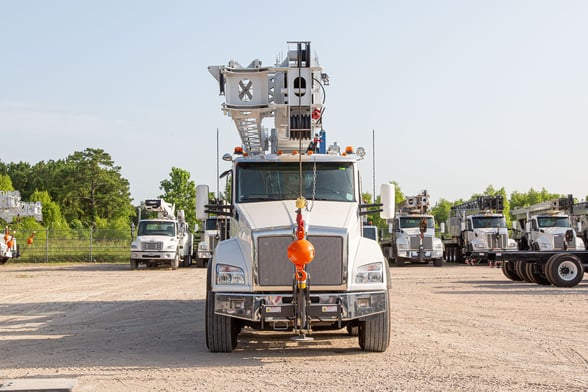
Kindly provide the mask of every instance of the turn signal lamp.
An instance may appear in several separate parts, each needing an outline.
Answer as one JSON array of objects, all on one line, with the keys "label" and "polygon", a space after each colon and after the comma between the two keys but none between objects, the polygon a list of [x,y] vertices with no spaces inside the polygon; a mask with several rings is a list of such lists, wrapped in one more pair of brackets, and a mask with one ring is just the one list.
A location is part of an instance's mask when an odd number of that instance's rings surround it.
[{"label": "turn signal lamp", "polygon": [[241,155],[243,154],[243,148],[241,147],[235,147],[234,150],[234,154]]},{"label": "turn signal lamp", "polygon": [[352,146],[347,146],[345,149],[345,153],[348,154],[352,154],[354,153],[353,148]]}]

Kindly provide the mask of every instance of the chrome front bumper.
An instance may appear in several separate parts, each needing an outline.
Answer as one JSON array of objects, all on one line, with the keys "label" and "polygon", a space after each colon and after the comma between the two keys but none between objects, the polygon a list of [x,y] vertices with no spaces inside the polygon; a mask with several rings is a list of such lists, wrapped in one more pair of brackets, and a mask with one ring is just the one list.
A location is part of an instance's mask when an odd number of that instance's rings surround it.
[{"label": "chrome front bumper", "polygon": [[[215,293],[215,313],[256,322],[269,321],[288,321],[294,317],[294,306],[292,302],[292,293],[258,294],[228,293]],[[384,312],[387,308],[387,291],[372,291],[368,292],[332,293],[310,293],[311,304],[307,312],[312,320],[324,321],[349,320],[356,319]]]}]

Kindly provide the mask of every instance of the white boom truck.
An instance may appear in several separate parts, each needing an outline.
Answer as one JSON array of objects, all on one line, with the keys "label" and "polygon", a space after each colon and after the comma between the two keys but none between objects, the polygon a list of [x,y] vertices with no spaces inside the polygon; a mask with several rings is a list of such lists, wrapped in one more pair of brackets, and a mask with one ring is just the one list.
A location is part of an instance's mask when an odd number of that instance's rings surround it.
[{"label": "white boom truck", "polygon": [[[21,196],[19,191],[0,191],[0,218],[9,224],[13,222],[15,218],[26,217],[32,217],[38,221],[42,221],[42,206],[40,202],[25,202],[21,201]],[[0,240],[0,264],[4,264],[10,259],[20,257],[21,251],[13,233],[7,225],[4,230],[3,240]],[[27,239],[27,246],[33,242],[34,233]]]},{"label": "white boom truck", "polygon": [[178,268],[182,259],[183,266],[191,265],[192,249],[192,236],[188,229],[182,209],[178,211],[178,217],[175,216],[175,207],[161,199],[149,199],[144,201],[144,207],[148,211],[157,213],[157,218],[151,219],[141,219],[138,224],[137,235],[131,245],[130,268],[134,270],[143,264],[149,267],[167,264],[174,270]]},{"label": "white boom truck", "polygon": [[509,238],[505,215],[503,213],[503,196],[497,196],[482,196],[464,203],[451,207],[451,215],[447,222],[448,230],[450,237],[443,240],[447,261],[472,263],[482,261],[488,261],[491,265],[502,252],[517,251],[517,244],[515,240]]},{"label": "white boom truck", "polygon": [[585,245],[581,238],[577,237],[576,232],[572,226],[570,216],[565,211],[572,211],[573,207],[573,195],[568,196],[532,205],[511,210],[511,214],[514,218],[513,223],[513,229],[518,235],[520,250],[548,251],[555,250],[585,250]]},{"label": "white boom truck", "polygon": [[[389,269],[378,243],[362,236],[362,215],[374,212],[374,205],[362,205],[358,162],[366,150],[348,148],[343,153],[336,144],[326,150],[324,135],[320,140],[316,133],[322,126],[324,88],[329,79],[310,52],[310,42],[290,42],[286,59],[273,67],[263,67],[258,59],[245,68],[232,60],[228,66],[210,66],[209,70],[219,83],[221,95],[226,96],[223,111],[234,120],[242,142],[242,155],[225,155],[224,159],[232,162],[232,199],[229,205],[206,205],[208,190],[206,185],[197,187],[197,218],[212,213],[230,217],[230,238],[219,242],[208,266],[206,305],[206,345],[211,352],[230,352],[237,346],[239,333],[243,327],[261,330],[290,331],[292,338],[301,341],[313,339],[310,335],[314,330],[347,328],[347,333],[359,335],[359,346],[366,351],[385,351],[389,344],[390,334]],[[382,218],[392,218],[394,187],[387,184],[382,186]],[[265,117],[275,117],[275,127],[269,135],[260,124]]]},{"label": "white boom truck", "polygon": [[435,236],[435,224],[433,215],[428,213],[429,205],[429,195],[424,191],[417,195],[408,197],[401,203],[397,207],[395,216],[393,221],[389,222],[389,230],[392,235],[391,243],[387,247],[389,259],[394,260],[398,266],[403,266],[405,262],[427,264],[432,261],[434,266],[438,267],[442,266],[443,254],[443,244],[441,239]]}]

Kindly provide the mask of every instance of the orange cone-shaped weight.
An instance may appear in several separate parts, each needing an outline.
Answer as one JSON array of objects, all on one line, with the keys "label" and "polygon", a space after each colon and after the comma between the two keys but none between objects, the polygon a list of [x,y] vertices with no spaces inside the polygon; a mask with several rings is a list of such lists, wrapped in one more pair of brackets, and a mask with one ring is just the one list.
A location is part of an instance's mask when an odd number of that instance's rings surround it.
[{"label": "orange cone-shaped weight", "polygon": [[288,248],[288,259],[294,264],[298,266],[303,266],[310,263],[313,259],[315,255],[315,251],[314,247],[310,241],[303,239],[293,241]]}]

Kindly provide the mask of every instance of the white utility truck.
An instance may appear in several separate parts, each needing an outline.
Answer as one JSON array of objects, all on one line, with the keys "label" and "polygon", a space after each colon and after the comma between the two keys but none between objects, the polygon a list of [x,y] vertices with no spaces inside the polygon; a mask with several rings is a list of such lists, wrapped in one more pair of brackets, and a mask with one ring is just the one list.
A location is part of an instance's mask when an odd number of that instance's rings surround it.
[{"label": "white utility truck", "polygon": [[188,229],[183,210],[178,210],[178,216],[175,215],[175,206],[161,199],[149,199],[144,201],[144,207],[148,212],[157,212],[157,218],[141,219],[138,224],[137,235],[131,244],[130,269],[137,269],[141,263],[149,267],[163,265],[168,265],[174,270],[178,268],[181,259],[183,266],[190,266],[192,255],[192,236]]},{"label": "white utility truck", "polygon": [[[366,351],[385,351],[389,345],[390,333],[389,268],[378,243],[362,236],[362,216],[377,211],[380,205],[362,205],[358,162],[365,154],[365,149],[348,147],[343,152],[336,143],[326,148],[325,134],[322,130],[324,91],[329,79],[311,53],[310,42],[289,42],[289,49],[285,58],[274,66],[264,67],[258,59],[245,68],[232,60],[228,66],[210,66],[209,70],[219,83],[221,95],[225,96],[223,111],[234,120],[242,143],[236,155],[226,154],[223,158],[232,163],[232,199],[229,204],[207,205],[208,186],[197,186],[197,217],[208,213],[230,217],[230,238],[218,243],[208,268],[206,304],[206,345],[211,352],[230,352],[237,346],[239,332],[245,327],[260,330],[289,331],[293,340],[304,341],[313,339],[312,331],[348,329],[346,333],[358,334],[359,346]],[[393,217],[394,187],[387,184],[382,186],[381,216],[387,219]],[[262,119],[274,117],[274,127],[268,134],[262,126]]]},{"label": "white utility truck", "polygon": [[[32,217],[38,221],[42,221],[42,206],[40,202],[25,202],[21,201],[21,196],[19,191],[0,191],[0,218],[10,225],[15,219],[23,217]],[[21,250],[20,246],[17,242],[14,233],[7,225],[4,229],[3,241],[0,239],[0,264],[5,264],[9,259],[20,257]],[[27,240],[26,246],[30,245],[33,241],[34,233],[32,233]]]},{"label": "white utility truck", "polygon": [[571,223],[570,216],[567,212],[572,212],[574,204],[572,194],[568,196],[523,207],[512,209],[511,214],[513,217],[513,230],[518,234],[519,246],[519,250],[549,251],[554,250],[585,250],[585,245],[581,238],[577,237],[576,232]]},{"label": "white utility truck", "polygon": [[398,266],[403,266],[405,262],[427,264],[433,261],[433,264],[436,268],[442,266],[443,256],[443,244],[441,239],[435,236],[435,224],[434,217],[429,212],[429,196],[425,190],[418,195],[407,197],[403,202],[399,203],[393,221],[389,222],[389,231],[392,235],[391,242],[385,248],[388,252],[388,258],[395,261]]},{"label": "white utility truck", "polygon": [[505,215],[503,213],[503,199],[501,195],[495,196],[481,196],[469,201],[452,207],[450,217],[447,222],[449,238],[443,239],[447,261],[473,263],[487,260],[491,265],[496,259],[496,255],[500,256],[501,252],[517,251],[517,244],[515,240],[509,238]]}]

